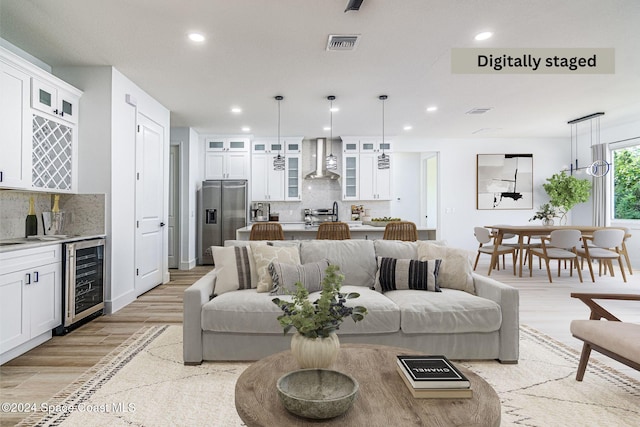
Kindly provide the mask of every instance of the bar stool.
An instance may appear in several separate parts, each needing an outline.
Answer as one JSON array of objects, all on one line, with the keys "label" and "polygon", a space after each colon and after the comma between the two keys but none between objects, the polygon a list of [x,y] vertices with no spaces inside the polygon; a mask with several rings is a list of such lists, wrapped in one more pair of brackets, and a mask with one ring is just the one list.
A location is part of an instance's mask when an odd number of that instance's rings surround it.
[{"label": "bar stool", "polygon": [[274,222],[260,222],[253,224],[251,229],[250,236],[249,240],[284,240],[284,233],[281,224]]},{"label": "bar stool", "polygon": [[319,225],[316,236],[316,239],[323,240],[340,240],[351,239],[350,230],[348,224],[341,222],[324,222]]},{"label": "bar stool", "polygon": [[418,234],[417,229],[415,223],[407,221],[390,221],[385,227],[383,238],[385,240],[418,241]]}]

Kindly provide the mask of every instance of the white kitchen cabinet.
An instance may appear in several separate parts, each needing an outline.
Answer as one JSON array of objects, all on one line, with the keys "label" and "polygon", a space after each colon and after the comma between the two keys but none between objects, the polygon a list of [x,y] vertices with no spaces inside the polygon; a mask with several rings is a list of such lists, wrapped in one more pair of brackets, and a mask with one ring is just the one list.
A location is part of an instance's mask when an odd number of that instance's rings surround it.
[{"label": "white kitchen cabinet", "polygon": [[[252,141],[252,161],[251,184],[252,201],[297,201],[301,200],[302,171],[301,167],[302,137],[285,137],[281,138],[265,138]],[[285,165],[283,170],[275,170],[273,164],[275,159],[278,155],[283,156]]]},{"label": "white kitchen cabinet", "polygon": [[54,116],[58,118],[74,124],[78,124],[78,106],[80,97],[74,94],[69,91],[59,87],[49,81],[45,81],[34,77],[32,78],[31,97],[32,108]]},{"label": "white kitchen cabinet", "polygon": [[[360,171],[359,172],[359,200],[391,200],[391,166],[386,169],[378,169],[378,157],[383,153],[361,153],[359,156]],[[391,156],[385,153],[385,156],[389,156],[389,161],[391,162]]]},{"label": "white kitchen cabinet", "polygon": [[249,179],[250,173],[250,161],[249,146],[250,142],[248,138],[206,138],[205,141],[206,148],[205,153],[205,179],[210,180],[218,180]]},{"label": "white kitchen cabinet", "polygon": [[2,122],[0,126],[0,181],[0,187],[13,188],[29,188],[31,181],[31,137],[29,100],[30,86],[30,79],[27,74],[3,61],[4,57],[0,57],[0,115]]},{"label": "white kitchen cabinet", "polygon": [[252,201],[285,201],[285,170],[275,170],[273,163],[278,154],[254,154],[252,156],[251,189]]},{"label": "white kitchen cabinet", "polygon": [[345,154],[343,158],[342,183],[343,187],[343,200],[359,200],[359,176],[360,172],[359,163],[360,154]]},{"label": "white kitchen cabinet", "polygon": [[[391,200],[391,177],[392,165],[391,160],[392,142],[385,139],[384,145],[381,138],[365,137],[342,137],[343,145],[343,172],[342,176],[343,200]],[[389,169],[378,169],[378,157],[383,154],[389,158]]]},{"label": "white kitchen cabinet", "polygon": [[62,323],[62,286],[61,245],[58,244],[0,253],[0,363],[4,363],[37,346],[51,338],[53,329]]},{"label": "white kitchen cabinet", "polygon": [[0,64],[2,68],[0,88],[0,112],[2,119],[0,134],[0,147],[2,154],[0,161],[0,187],[44,191],[74,193],[77,188],[77,147],[78,105],[82,92],[54,76],[46,72],[5,49],[0,47]]},{"label": "white kitchen cabinet", "polygon": [[302,173],[301,164],[301,154],[286,154],[286,184],[285,201],[301,201],[301,196]]},{"label": "white kitchen cabinet", "polygon": [[77,187],[77,126],[56,119],[34,114],[32,118],[32,151],[31,178],[32,188],[43,191],[68,192],[74,192]]}]

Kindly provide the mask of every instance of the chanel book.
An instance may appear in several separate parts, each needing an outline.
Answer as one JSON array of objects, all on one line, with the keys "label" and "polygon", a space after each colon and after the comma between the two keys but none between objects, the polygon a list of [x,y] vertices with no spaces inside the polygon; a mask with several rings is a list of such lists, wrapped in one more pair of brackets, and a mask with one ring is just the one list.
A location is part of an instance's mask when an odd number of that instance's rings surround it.
[{"label": "chanel book", "polygon": [[403,373],[403,368],[398,365],[396,367],[402,380],[414,398],[446,399],[450,399],[473,398],[473,392],[471,388],[449,388],[445,389],[443,388],[417,389],[412,386],[404,372]]},{"label": "chanel book", "polygon": [[444,356],[417,356],[397,355],[397,362],[402,372],[413,388],[418,389],[461,389],[470,388],[470,381]]}]

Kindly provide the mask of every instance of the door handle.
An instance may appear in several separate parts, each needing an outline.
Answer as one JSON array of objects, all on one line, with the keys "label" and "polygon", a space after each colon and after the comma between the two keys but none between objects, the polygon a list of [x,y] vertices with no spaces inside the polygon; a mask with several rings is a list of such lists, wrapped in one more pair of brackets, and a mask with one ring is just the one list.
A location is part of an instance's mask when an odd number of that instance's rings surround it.
[{"label": "door handle", "polygon": [[34,283],[38,283],[39,279],[39,274],[36,270],[36,272],[34,272]]},{"label": "door handle", "polygon": [[26,280],[25,284],[27,285],[31,284],[31,275],[30,273],[26,273]]},{"label": "door handle", "polygon": [[165,223],[164,222],[160,222],[160,227],[164,227],[165,225]]}]

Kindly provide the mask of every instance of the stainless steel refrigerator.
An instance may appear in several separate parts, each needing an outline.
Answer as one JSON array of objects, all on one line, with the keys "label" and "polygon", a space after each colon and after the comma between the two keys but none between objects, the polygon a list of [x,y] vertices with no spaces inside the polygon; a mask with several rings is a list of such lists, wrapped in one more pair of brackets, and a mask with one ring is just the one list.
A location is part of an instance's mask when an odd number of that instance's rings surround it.
[{"label": "stainless steel refrigerator", "polygon": [[213,259],[210,250],[210,246],[223,246],[225,240],[234,240],[236,236],[236,229],[247,226],[247,204],[248,196],[246,180],[209,180],[202,182],[202,187],[198,193],[198,221],[197,246],[198,264],[213,264]]}]

